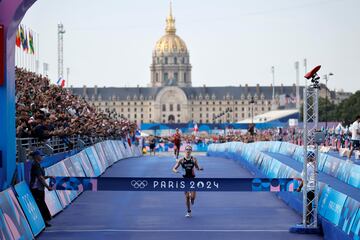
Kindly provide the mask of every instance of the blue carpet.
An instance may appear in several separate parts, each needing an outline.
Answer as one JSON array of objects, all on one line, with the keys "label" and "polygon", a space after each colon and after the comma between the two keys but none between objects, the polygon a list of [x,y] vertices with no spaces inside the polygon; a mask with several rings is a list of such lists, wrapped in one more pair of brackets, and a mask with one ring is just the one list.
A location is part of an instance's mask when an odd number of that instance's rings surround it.
[{"label": "blue carpet", "polygon": [[[272,240],[279,239],[323,239],[319,236],[297,235],[289,233],[288,228],[301,221],[300,217],[273,194],[265,192],[251,193],[244,192],[234,193],[230,192],[212,193],[198,192],[193,211],[193,217],[189,219],[184,217],[186,210],[185,205],[184,194],[176,192],[85,192],[71,205],[51,221],[53,226],[47,229],[40,235],[38,239],[78,239],[94,240],[105,239],[172,239],[176,240],[189,239],[219,239],[223,240],[232,239],[268,239]],[[131,159],[122,160],[107,170],[104,176],[123,177],[129,176],[138,177],[175,177],[179,176],[172,173],[171,169],[175,162],[171,157],[142,157]],[[220,158],[206,157],[199,157],[200,165],[206,169],[196,175],[200,177],[253,177],[235,161]]]}]

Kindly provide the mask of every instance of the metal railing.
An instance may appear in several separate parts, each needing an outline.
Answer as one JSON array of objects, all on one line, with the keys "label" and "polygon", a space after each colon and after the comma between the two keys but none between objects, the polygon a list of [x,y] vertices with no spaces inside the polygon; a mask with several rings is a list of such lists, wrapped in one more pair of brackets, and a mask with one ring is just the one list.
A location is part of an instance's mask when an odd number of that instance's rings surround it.
[{"label": "metal railing", "polygon": [[102,141],[109,140],[115,138],[105,137],[98,137],[76,136],[71,136],[67,137],[53,137],[45,140],[41,140],[37,138],[16,138],[17,150],[16,157],[18,162],[23,162],[27,160],[30,153],[36,150],[39,150],[46,155],[50,155],[58,153],[67,152],[71,150],[80,150],[84,148],[95,144]]}]

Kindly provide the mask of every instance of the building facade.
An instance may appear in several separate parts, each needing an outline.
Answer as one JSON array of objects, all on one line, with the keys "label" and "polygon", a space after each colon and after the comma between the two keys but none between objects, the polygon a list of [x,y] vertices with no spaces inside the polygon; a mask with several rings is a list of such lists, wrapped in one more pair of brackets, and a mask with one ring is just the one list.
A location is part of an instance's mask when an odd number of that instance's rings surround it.
[{"label": "building facade", "polygon": [[[170,13],[166,20],[165,34],[157,42],[153,51],[150,69],[151,76],[150,87],[102,88],[95,87],[71,88],[73,93],[82,96],[100,111],[106,112],[115,117],[124,118],[141,123],[186,123],[190,121],[195,121],[199,123],[212,123],[235,122],[275,109],[295,106],[296,92],[296,86],[275,86],[275,96],[273,96],[273,86],[261,86],[257,85],[251,87],[246,84],[238,86],[222,87],[192,87],[190,56],[188,49],[184,41],[176,34],[175,21],[170,7]],[[300,93],[304,92],[301,87]]]}]

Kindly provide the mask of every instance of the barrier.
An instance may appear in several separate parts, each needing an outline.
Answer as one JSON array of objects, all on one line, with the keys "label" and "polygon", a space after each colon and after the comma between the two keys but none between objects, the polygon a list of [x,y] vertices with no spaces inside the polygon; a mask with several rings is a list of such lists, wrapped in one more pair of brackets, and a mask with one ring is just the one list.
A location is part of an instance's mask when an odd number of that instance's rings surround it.
[{"label": "barrier", "polygon": [[34,236],[37,236],[45,227],[45,223],[43,219],[39,209],[30,191],[30,190],[25,182],[22,182],[14,186],[17,198],[27,219],[31,229]]},{"label": "barrier", "polygon": [[1,231],[4,236],[8,235],[10,237],[5,239],[33,239],[33,234],[24,214],[12,189],[10,188],[0,192],[0,212],[1,210],[0,218],[2,218],[1,222],[3,227]]},{"label": "barrier", "polygon": [[[208,155],[213,156],[232,158],[238,161],[252,172],[260,176],[269,177],[279,177],[287,178],[300,177],[300,173],[265,153],[268,152],[280,153],[290,157],[299,163],[303,163],[303,150],[301,147],[282,142],[257,142],[249,144],[240,143],[234,144],[235,143],[214,144],[209,146]],[[322,226],[324,230],[325,238],[334,239],[360,239],[360,212],[359,208],[360,202],[343,193],[337,191],[327,184],[319,182],[319,213]],[[360,166],[336,158],[327,154],[321,153],[318,164],[319,170],[327,174],[340,180],[344,183],[360,189]],[[302,200],[300,194],[290,194],[286,192],[282,192],[277,195],[288,204],[299,212],[302,212]]]}]

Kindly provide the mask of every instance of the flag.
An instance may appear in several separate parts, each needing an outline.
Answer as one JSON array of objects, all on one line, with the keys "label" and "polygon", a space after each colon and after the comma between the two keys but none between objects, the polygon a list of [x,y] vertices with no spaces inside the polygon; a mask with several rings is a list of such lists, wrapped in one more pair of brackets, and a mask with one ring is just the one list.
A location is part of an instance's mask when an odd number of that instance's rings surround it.
[{"label": "flag", "polygon": [[198,130],[198,126],[196,122],[194,126],[194,131],[197,132],[198,132],[199,128]]},{"label": "flag", "polygon": [[20,27],[20,41],[23,48],[24,49],[25,41],[25,37],[24,34],[25,36],[24,30],[21,24]]},{"label": "flag", "polygon": [[28,47],[28,36],[25,28],[25,37],[23,45],[23,50],[26,52],[28,52],[29,48]]},{"label": "flag", "polygon": [[16,35],[16,46],[20,48],[21,48],[21,42],[20,33],[20,29],[18,28]]},{"label": "flag", "polygon": [[29,31],[29,53],[31,54],[35,54],[35,52],[33,44],[33,35],[31,31]]},{"label": "flag", "polygon": [[61,76],[56,83],[56,85],[57,85],[62,88],[64,88],[65,84],[65,81]]}]

